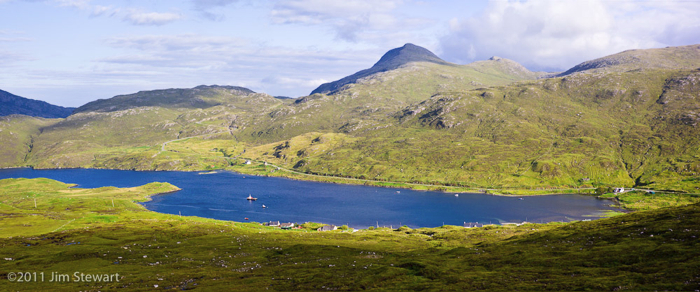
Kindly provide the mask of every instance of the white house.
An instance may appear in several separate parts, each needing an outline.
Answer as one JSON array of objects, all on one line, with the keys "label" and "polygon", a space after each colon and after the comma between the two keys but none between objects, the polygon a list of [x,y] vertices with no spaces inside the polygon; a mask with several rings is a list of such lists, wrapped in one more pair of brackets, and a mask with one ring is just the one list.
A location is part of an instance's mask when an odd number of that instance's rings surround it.
[{"label": "white house", "polygon": [[333,225],[327,225],[323,226],[317,229],[317,231],[328,231],[337,230],[337,226]]}]

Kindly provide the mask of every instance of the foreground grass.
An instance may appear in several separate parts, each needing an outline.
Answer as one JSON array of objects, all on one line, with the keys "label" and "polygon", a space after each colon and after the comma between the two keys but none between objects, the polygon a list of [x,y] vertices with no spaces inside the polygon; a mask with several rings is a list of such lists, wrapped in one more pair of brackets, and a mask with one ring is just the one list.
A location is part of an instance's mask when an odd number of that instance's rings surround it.
[{"label": "foreground grass", "polygon": [[[693,205],[633,213],[596,221],[565,224],[537,224],[509,227],[494,226],[476,229],[447,226],[438,228],[361,230],[356,232],[298,230],[284,231],[249,223],[239,223],[153,213],[134,203],[156,193],[177,190],[173,185],[156,183],[129,189],[71,189],[69,185],[46,179],[9,179],[0,181],[0,245],[3,255],[0,261],[0,283],[9,290],[91,291],[124,288],[131,290],[174,289],[283,290],[349,290],[372,289],[445,290],[692,290],[700,288],[700,249],[697,242],[700,231],[700,206]],[[96,274],[119,274],[119,282],[78,282],[73,278],[74,272]],[[44,273],[45,281],[9,282],[19,272]],[[71,275],[68,281],[48,282],[52,273]]]}]

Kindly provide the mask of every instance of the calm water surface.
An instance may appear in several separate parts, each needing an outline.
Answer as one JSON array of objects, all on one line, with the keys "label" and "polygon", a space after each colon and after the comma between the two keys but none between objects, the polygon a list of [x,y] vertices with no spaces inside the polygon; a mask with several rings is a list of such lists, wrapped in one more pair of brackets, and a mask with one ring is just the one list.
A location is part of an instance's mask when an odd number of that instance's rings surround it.
[{"label": "calm water surface", "polygon": [[[309,221],[363,228],[376,225],[385,226],[433,227],[445,224],[461,225],[465,222],[496,223],[529,221],[536,222],[566,221],[598,218],[603,210],[619,210],[610,206],[611,202],[580,195],[556,195],[519,198],[463,193],[457,197],[452,193],[435,192],[299,181],[281,178],[258,177],[226,172],[211,174],[200,174],[196,172],[147,172],[86,169],[36,170],[28,169],[0,169],[0,178],[31,178],[44,177],[68,183],[74,183],[84,188],[93,188],[106,186],[125,187],[139,186],[152,182],[168,182],[180,187],[181,191],[169,194],[154,196],[152,201],[143,204],[147,209],[158,212],[245,222],[244,218],[257,222],[277,221],[302,223]],[[245,199],[249,194],[259,199],[253,203]]]}]

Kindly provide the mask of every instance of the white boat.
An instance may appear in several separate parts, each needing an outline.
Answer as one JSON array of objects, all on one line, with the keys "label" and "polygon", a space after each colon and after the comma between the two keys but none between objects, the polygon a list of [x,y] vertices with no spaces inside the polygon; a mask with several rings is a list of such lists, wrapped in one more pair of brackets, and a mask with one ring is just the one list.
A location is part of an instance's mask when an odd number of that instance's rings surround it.
[{"label": "white boat", "polygon": [[267,208],[266,205],[265,206],[263,203],[262,208]]},{"label": "white boat", "polygon": [[247,200],[252,201],[254,201],[258,199],[253,197],[251,197],[253,196],[249,194],[249,197],[248,195]]},{"label": "white boat", "polygon": [[453,196],[458,197],[459,197],[459,194],[456,194]]}]

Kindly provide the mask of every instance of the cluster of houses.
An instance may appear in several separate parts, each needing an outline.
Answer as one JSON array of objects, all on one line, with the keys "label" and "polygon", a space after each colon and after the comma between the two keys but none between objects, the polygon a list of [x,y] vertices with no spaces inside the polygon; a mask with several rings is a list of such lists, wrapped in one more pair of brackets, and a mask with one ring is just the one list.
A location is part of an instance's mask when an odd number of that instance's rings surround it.
[{"label": "cluster of houses", "polygon": [[281,223],[278,221],[271,221],[267,223],[264,223],[265,226],[278,227],[279,227],[282,229],[291,229],[297,227],[295,228],[300,228],[300,226],[296,226],[295,224],[290,222],[286,223]]},{"label": "cluster of houses", "polygon": [[[282,229],[291,229],[296,228],[298,229],[302,227],[291,222],[287,223],[281,223],[278,221],[271,221],[263,224],[266,226],[277,227],[278,227]],[[331,231],[336,230],[339,228],[337,226],[333,225],[325,225],[317,229],[317,231]]]},{"label": "cluster of houses", "polygon": [[464,227],[467,228],[480,228],[484,225],[477,222],[464,222]]},{"label": "cluster of houses", "polygon": [[[477,223],[479,222],[464,222],[464,228],[480,228],[485,226],[485,224]],[[525,221],[524,221],[520,223],[510,222],[503,222],[499,224],[502,226],[519,226],[525,224],[529,224],[529,222]],[[496,225],[494,224],[486,224],[487,225]]]},{"label": "cluster of houses", "polygon": [[[293,228],[299,229],[302,227],[291,222],[287,223],[281,223],[278,221],[271,221],[263,224],[263,225],[273,227],[278,227],[282,229],[295,229]],[[486,225],[481,223],[475,222],[464,222],[464,228],[481,228]],[[334,225],[325,225],[317,229],[317,231],[331,231],[336,230],[339,228]],[[499,224],[504,226],[511,225],[520,226],[520,225],[529,223],[530,222],[513,223],[507,222]],[[491,224],[485,224],[488,225],[493,225]]]}]

